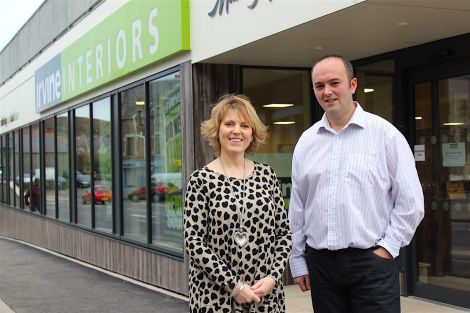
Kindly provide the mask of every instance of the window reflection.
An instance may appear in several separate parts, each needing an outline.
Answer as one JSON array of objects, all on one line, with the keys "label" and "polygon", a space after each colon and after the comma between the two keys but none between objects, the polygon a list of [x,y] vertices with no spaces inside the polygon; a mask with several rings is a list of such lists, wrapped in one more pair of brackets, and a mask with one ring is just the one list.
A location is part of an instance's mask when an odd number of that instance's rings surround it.
[{"label": "window reflection", "polygon": [[358,84],[355,95],[356,99],[365,110],[380,116],[392,123],[393,123],[393,89],[394,65],[394,60],[387,60],[370,64],[359,66],[355,68],[355,75],[358,80]]},{"label": "window reflection", "polygon": [[70,179],[69,158],[69,130],[68,113],[64,113],[57,116],[57,131],[56,129],[57,137],[57,169],[58,175],[64,178],[64,181],[61,188],[58,189],[58,201],[59,219],[65,221],[70,221],[70,200],[69,183]]},{"label": "window reflection", "polygon": [[30,189],[30,196],[29,200],[31,209],[31,211],[40,213],[41,209],[41,194],[40,171],[40,129],[39,124],[34,124],[31,128],[31,156],[32,164],[31,164],[33,172],[32,173],[32,183]]},{"label": "window reflection", "polygon": [[6,150],[5,135],[1,136],[0,135],[1,147],[1,151],[0,155],[1,161],[1,170],[2,168],[1,177],[1,190],[2,202],[6,204],[6,165]]},{"label": "window reflection", "polygon": [[76,136],[75,140],[76,168],[77,169],[76,176],[77,180],[76,189],[77,202],[76,200],[77,214],[77,223],[86,226],[91,227],[91,203],[83,201],[83,195],[89,190],[91,173],[90,158],[90,127],[89,106],[87,105],[75,110],[75,118]]},{"label": "window reflection", "polygon": [[[415,143],[420,146],[424,152],[422,159],[416,163],[423,189],[425,200],[425,216],[416,234],[417,242],[417,279],[418,283],[469,291],[470,288],[470,182],[470,76],[463,76],[440,80],[435,85],[431,82],[424,82],[415,85],[416,134]],[[438,110],[433,110],[433,105],[438,106]]]},{"label": "window reflection", "polygon": [[120,93],[121,128],[122,134],[122,180],[123,202],[124,236],[138,241],[147,242],[146,193],[146,173],[145,140],[145,90],[143,84]]},{"label": "window reflection", "polygon": [[[112,176],[111,141],[111,115],[110,98],[106,98],[93,103],[93,122],[94,166],[94,195],[93,199],[95,216],[95,228],[103,231],[112,232]],[[89,191],[88,194],[84,194],[83,202],[88,203],[92,198]]]},{"label": "window reflection", "polygon": [[19,144],[20,140],[19,139],[20,132],[18,129],[14,134],[14,164],[15,180],[13,185],[15,189],[14,191],[15,199],[15,205],[18,209],[21,205],[20,201],[21,203],[20,184],[20,163]]},{"label": "window reflection", "polygon": [[30,155],[31,157],[30,149],[31,151],[30,144],[30,128],[26,126],[23,130],[23,155],[22,159],[23,165],[23,175],[22,179],[23,183],[23,191],[24,195],[23,199],[24,203],[24,208],[27,210],[31,210],[31,205],[29,201],[26,201],[26,195],[30,191],[31,185],[31,162]]},{"label": "window reflection", "polygon": [[269,135],[267,143],[261,146],[259,150],[253,155],[253,159],[259,162],[269,164],[275,170],[280,182],[286,208],[289,204],[291,185],[291,167],[285,164],[291,164],[295,145],[303,131],[311,126],[311,94],[310,71],[306,70],[250,69],[243,69],[243,93],[250,97],[260,118],[269,128]]},{"label": "window reflection", "polygon": [[182,167],[182,157],[181,110],[180,76],[178,71],[149,83],[150,102],[151,166],[152,223],[152,243],[158,247],[180,253],[183,251],[182,183],[181,171]]},{"label": "window reflection", "polygon": [[[55,172],[55,153],[54,134],[55,136],[54,119],[50,118],[44,121],[44,144],[45,172],[45,196],[46,214],[51,217],[55,217],[56,213],[56,198],[55,193],[56,189]],[[57,181],[57,188],[62,189],[65,185],[65,178],[58,174]]]},{"label": "window reflection", "polygon": [[8,151],[9,159],[8,157],[9,166],[8,164],[9,169],[8,174],[8,189],[10,194],[9,201],[10,205],[13,206],[15,205],[15,198],[14,177],[15,174],[14,169],[14,134],[15,133],[11,132],[8,134],[9,142],[8,147]]}]

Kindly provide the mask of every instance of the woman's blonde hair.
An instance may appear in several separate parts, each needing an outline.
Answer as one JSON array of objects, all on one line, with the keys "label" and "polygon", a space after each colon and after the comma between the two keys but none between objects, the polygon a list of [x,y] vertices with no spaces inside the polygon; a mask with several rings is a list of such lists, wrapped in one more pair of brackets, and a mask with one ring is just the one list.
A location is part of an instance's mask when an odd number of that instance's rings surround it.
[{"label": "woman's blonde hair", "polygon": [[252,134],[253,139],[245,152],[250,153],[255,152],[258,148],[260,144],[264,143],[267,139],[267,128],[261,121],[250,101],[250,100],[247,96],[240,94],[229,94],[221,97],[216,105],[211,109],[211,117],[202,123],[201,128],[201,133],[213,149],[216,156],[219,156],[221,152],[221,147],[218,135],[221,123],[226,113],[230,110],[236,110],[245,118],[252,129],[253,133]]}]

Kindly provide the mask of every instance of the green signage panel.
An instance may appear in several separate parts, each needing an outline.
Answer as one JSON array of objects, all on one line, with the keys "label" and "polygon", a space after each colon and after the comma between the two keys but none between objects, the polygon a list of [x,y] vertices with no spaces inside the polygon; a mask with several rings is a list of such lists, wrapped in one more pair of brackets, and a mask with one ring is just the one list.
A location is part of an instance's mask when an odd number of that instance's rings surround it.
[{"label": "green signage panel", "polygon": [[189,0],[131,0],[67,48],[54,58],[55,62],[50,62],[36,71],[36,111],[41,111],[76,96],[129,74],[148,65],[155,63],[182,51],[190,50],[189,25]]}]

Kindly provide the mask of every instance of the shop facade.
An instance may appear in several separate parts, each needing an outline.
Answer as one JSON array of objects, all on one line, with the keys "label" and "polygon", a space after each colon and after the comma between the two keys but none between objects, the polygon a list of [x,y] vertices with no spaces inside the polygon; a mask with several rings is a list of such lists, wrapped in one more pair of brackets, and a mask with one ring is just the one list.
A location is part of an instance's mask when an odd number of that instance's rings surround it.
[{"label": "shop facade", "polygon": [[[244,93],[251,98],[261,118],[269,127],[269,141],[251,158],[272,165],[279,176],[287,210],[290,196],[290,164],[294,147],[302,132],[322,117],[322,113],[313,95],[310,80],[310,68],[316,58],[326,54],[341,54],[352,60],[359,83],[355,97],[365,109],[390,121],[404,134],[415,153],[416,164],[425,196],[425,216],[410,246],[401,250],[401,282],[403,295],[414,295],[470,308],[470,202],[469,148],[470,144],[470,28],[465,22],[470,16],[470,5],[465,1],[430,1],[425,5],[399,1],[314,1],[249,0],[243,1],[175,1],[174,11],[164,6],[168,1],[132,1],[103,1],[81,21],[25,67],[0,85],[1,128],[0,235],[20,239],[178,293],[187,294],[187,268],[182,239],[182,199],[186,180],[194,169],[204,165],[214,157],[199,133],[200,123],[209,116],[211,106],[224,93]],[[287,272],[285,281],[292,282]]]}]

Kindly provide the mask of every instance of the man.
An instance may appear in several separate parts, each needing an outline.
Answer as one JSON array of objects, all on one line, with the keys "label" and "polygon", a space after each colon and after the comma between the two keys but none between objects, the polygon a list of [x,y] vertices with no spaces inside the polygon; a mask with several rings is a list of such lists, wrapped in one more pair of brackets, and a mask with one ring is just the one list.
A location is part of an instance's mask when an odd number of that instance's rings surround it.
[{"label": "man", "polygon": [[312,302],[315,313],[330,313],[343,312],[372,313],[400,312],[400,298],[398,264],[397,258],[400,248],[408,244],[424,214],[424,203],[422,189],[417,174],[413,156],[405,138],[393,125],[378,116],[366,112],[352,99],[358,85],[350,62],[340,56],[330,55],[320,59],[312,68],[312,82],[316,98],[325,112],[322,119],[303,133],[294,151],[292,170],[292,191],[289,212],[290,225],[293,235],[293,248],[290,264],[294,279],[303,291],[311,290]]}]

